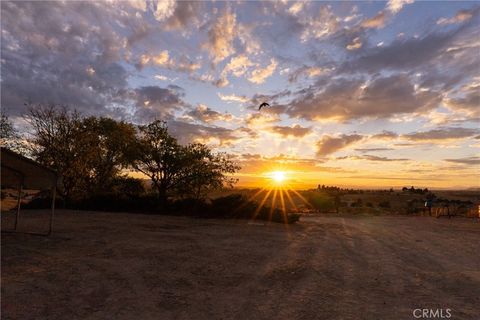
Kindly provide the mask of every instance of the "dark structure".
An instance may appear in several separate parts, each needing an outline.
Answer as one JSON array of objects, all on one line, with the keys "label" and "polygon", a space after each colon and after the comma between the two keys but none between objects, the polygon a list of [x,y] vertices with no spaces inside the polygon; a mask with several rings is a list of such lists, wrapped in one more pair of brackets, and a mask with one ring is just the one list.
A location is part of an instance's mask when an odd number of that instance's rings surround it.
[{"label": "dark structure", "polygon": [[53,226],[55,206],[56,186],[57,186],[58,176],[55,171],[8,149],[1,147],[0,157],[1,171],[1,184],[2,188],[6,187],[17,188],[18,192],[16,212],[14,226],[13,230],[4,230],[6,231],[17,232],[20,218],[22,194],[22,189],[50,190],[52,195],[51,211],[48,231],[44,235],[50,235],[53,230]]}]

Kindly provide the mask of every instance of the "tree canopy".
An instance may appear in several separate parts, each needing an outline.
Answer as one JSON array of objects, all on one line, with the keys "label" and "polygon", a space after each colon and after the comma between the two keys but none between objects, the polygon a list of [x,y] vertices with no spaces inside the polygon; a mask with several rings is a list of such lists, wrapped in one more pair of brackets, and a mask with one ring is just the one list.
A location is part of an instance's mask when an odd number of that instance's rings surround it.
[{"label": "tree canopy", "polygon": [[136,144],[130,155],[133,168],[143,173],[151,179],[160,199],[164,202],[170,195],[186,196],[198,198],[205,196],[208,191],[220,188],[226,185],[232,185],[237,181],[228,175],[240,170],[238,166],[223,153],[214,153],[208,146],[198,143],[189,144],[185,146],[180,145],[176,139],[169,134],[166,122],[157,120],[147,125],[140,127]]},{"label": "tree canopy", "polygon": [[[161,202],[165,202],[171,197],[192,197],[198,199],[205,197],[209,191],[232,185],[237,181],[231,176],[241,168],[226,154],[214,152],[208,145],[197,143],[182,145],[169,133],[167,125],[164,121],[156,120],[146,125],[137,126],[130,123],[103,117],[83,117],[75,111],[70,111],[65,107],[47,106],[34,106],[25,117],[33,130],[29,141],[32,155],[37,161],[54,169],[61,175],[61,192],[67,201],[73,198],[80,198],[116,190],[137,190],[139,185],[125,175],[128,170],[141,173],[151,180],[153,189]],[[125,186],[118,185],[123,182]],[[5,127],[6,132],[10,129]]]}]

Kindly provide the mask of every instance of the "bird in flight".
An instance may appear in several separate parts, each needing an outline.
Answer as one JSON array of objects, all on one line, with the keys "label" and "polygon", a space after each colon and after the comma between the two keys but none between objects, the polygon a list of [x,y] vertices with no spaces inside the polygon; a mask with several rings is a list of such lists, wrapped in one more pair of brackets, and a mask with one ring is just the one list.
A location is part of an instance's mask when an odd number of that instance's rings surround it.
[{"label": "bird in flight", "polygon": [[260,111],[263,107],[269,107],[270,105],[268,103],[264,102],[261,104],[260,105],[258,110]]}]

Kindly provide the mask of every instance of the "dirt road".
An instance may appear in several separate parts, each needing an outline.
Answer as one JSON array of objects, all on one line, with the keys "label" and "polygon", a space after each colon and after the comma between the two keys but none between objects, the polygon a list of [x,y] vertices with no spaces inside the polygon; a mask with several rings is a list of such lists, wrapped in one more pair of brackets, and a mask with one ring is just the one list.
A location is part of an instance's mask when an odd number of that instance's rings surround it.
[{"label": "dirt road", "polygon": [[[245,221],[202,220],[162,216],[62,211],[58,216],[55,234],[49,238],[17,234],[2,233],[2,319],[369,319],[414,319],[413,310],[421,309],[450,309],[451,319],[480,319],[480,222],[464,218],[440,219],[421,217],[304,217],[299,224],[287,227],[279,224],[249,224]],[[21,228],[42,227],[35,223]]]}]

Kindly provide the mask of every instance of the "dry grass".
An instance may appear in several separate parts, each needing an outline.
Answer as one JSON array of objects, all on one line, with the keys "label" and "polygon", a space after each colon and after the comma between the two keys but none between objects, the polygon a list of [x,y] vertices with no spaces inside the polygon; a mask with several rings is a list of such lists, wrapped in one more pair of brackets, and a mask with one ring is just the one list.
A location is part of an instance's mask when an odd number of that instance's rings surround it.
[{"label": "dry grass", "polygon": [[[57,217],[55,234],[50,238],[8,233],[2,234],[2,319],[403,319],[411,319],[413,308],[450,308],[454,319],[476,319],[480,302],[480,256],[477,251],[480,240],[480,224],[478,220],[462,218],[438,219],[423,217],[393,216],[372,217],[366,216],[347,217],[317,216],[304,217],[300,223],[291,226],[235,221],[205,220],[165,216],[59,211]],[[40,231],[42,217],[35,218],[39,212],[26,213],[21,228]],[[2,215],[4,226],[9,217]]]}]

